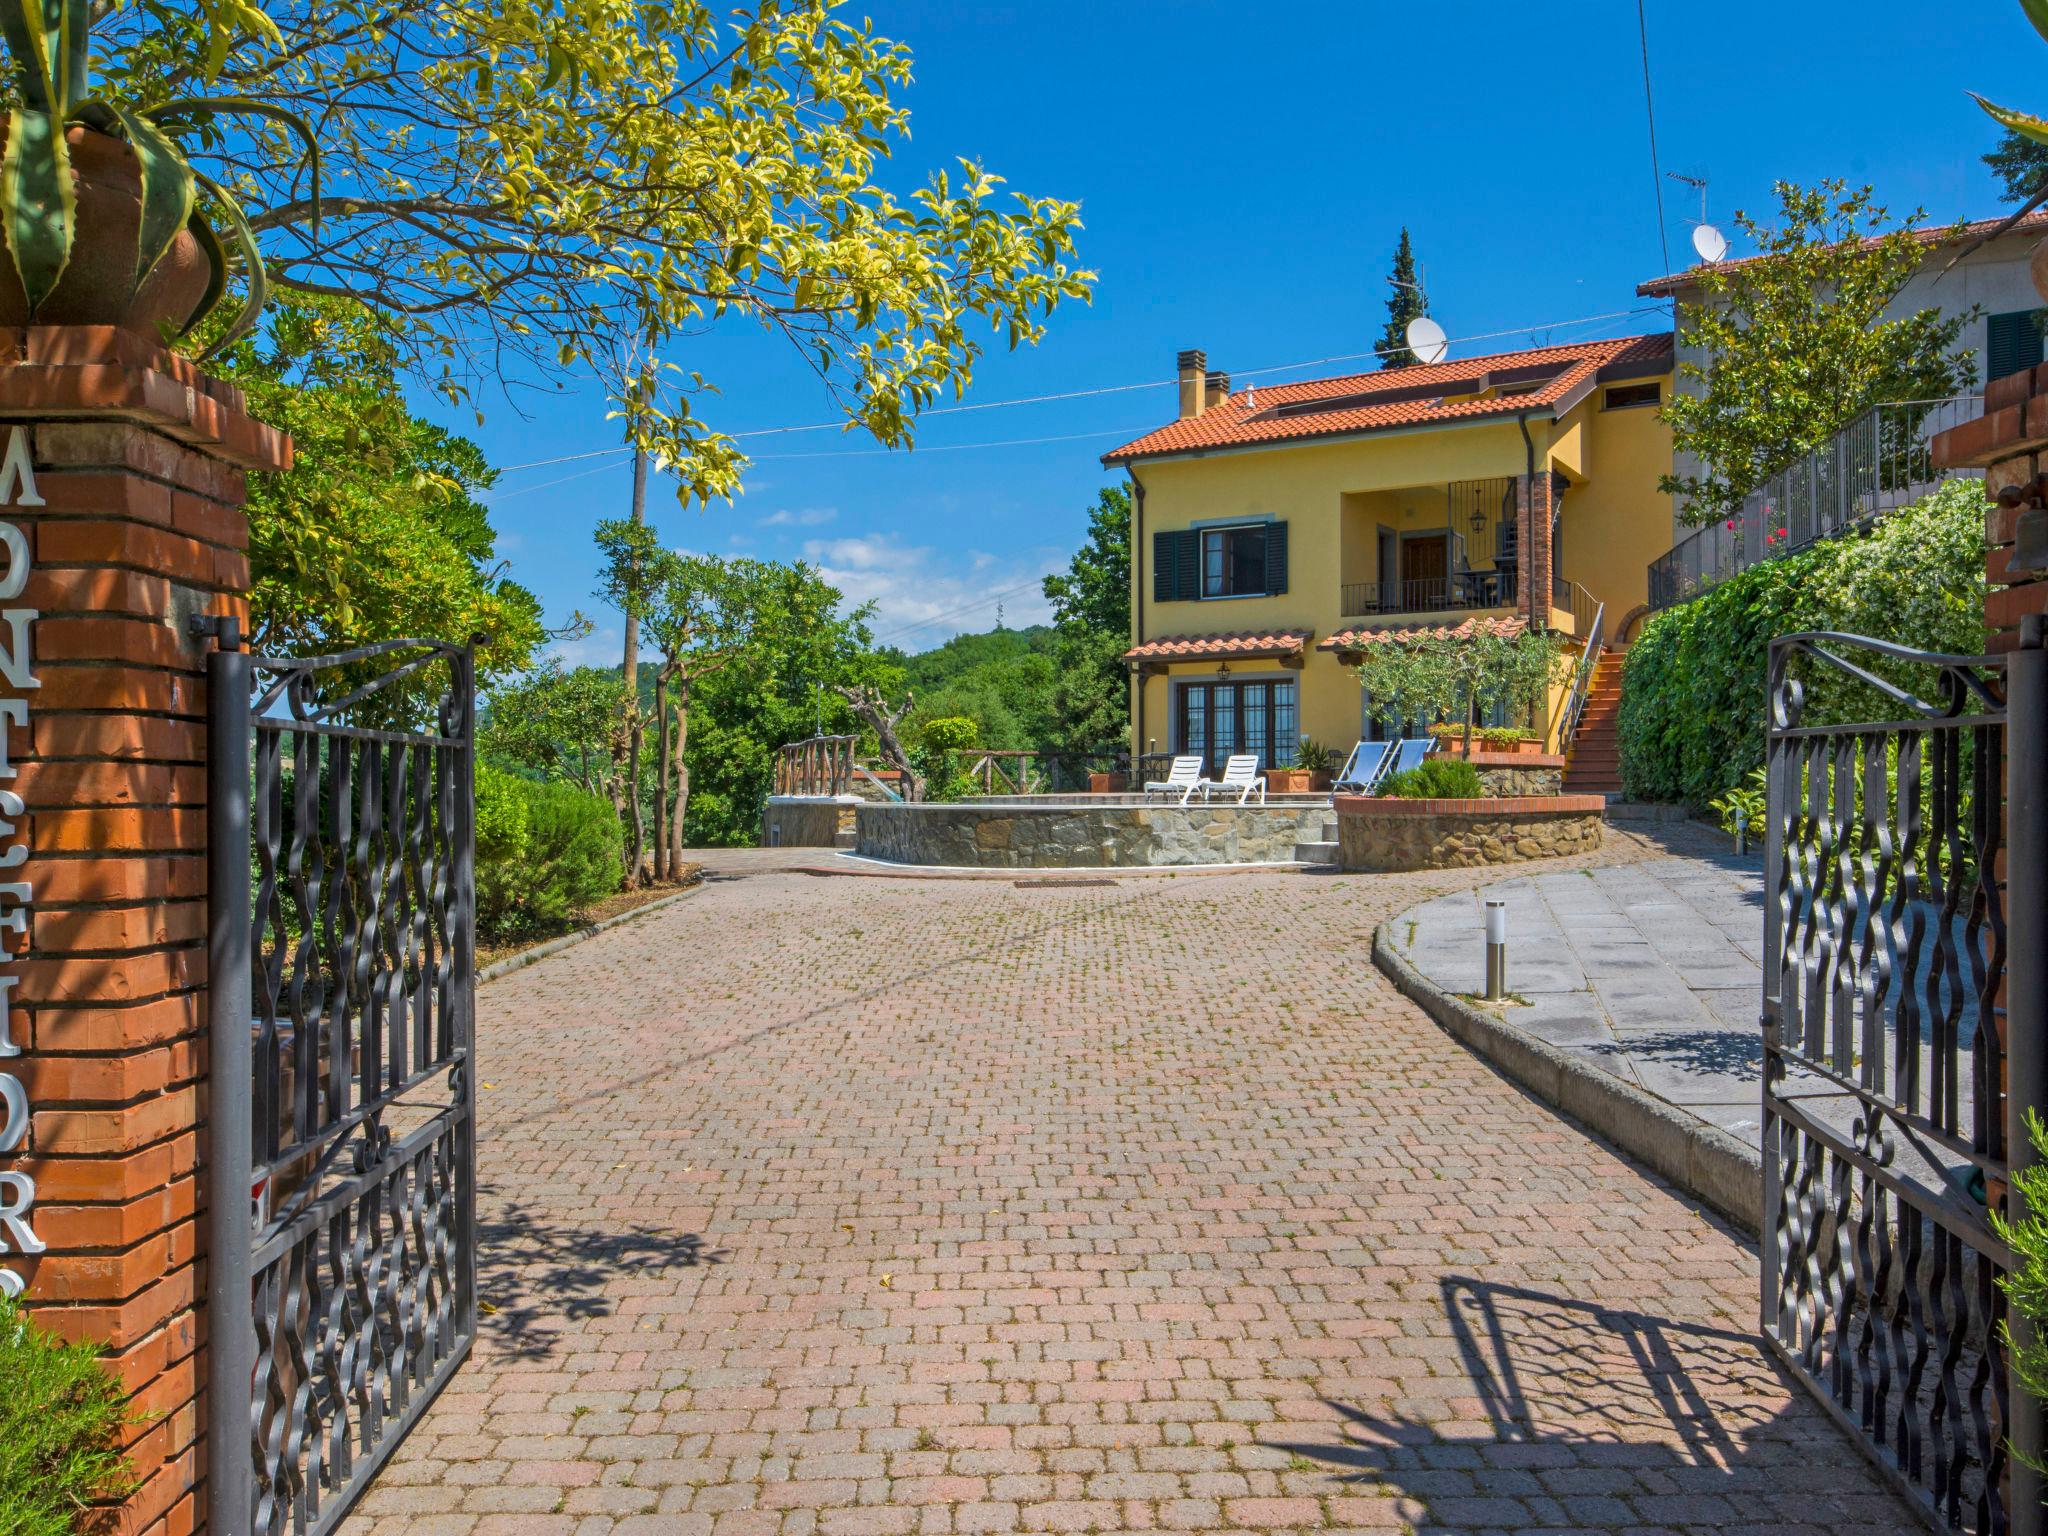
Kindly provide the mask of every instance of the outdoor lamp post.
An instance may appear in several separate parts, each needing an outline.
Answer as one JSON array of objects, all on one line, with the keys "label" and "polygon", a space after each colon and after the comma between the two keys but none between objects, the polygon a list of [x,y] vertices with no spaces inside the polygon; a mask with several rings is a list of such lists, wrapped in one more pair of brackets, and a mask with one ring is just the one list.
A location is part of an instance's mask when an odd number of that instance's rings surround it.
[{"label": "outdoor lamp post", "polygon": [[1489,1001],[1500,1001],[1505,997],[1507,989],[1506,960],[1507,927],[1506,901],[1502,898],[1486,898],[1484,905],[1484,925],[1486,969],[1485,998]]}]

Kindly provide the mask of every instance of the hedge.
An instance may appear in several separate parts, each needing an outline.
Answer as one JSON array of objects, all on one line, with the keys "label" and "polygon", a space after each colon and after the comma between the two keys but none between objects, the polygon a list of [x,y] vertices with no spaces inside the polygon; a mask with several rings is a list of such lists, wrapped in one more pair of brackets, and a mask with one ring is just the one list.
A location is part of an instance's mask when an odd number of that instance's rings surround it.
[{"label": "hedge", "polygon": [[[1957,480],[1878,520],[1866,531],[1833,538],[1786,557],[1762,562],[1686,603],[1651,616],[1626,652],[1618,726],[1623,783],[1630,798],[1702,807],[1745,781],[1762,764],[1768,643],[1777,635],[1825,629],[1869,636],[1932,651],[1973,655],[1982,651],[1985,587],[1984,497],[1976,480]],[[1840,688],[1811,697],[1807,719],[1848,718],[1871,701]]]}]

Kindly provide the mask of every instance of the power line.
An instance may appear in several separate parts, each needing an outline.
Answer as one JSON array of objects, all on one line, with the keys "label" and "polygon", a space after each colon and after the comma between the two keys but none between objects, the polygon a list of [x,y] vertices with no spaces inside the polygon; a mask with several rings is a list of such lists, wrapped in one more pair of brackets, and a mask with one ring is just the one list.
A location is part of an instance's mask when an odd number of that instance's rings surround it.
[{"label": "power line", "polygon": [[1645,0],[1637,0],[1639,36],[1649,138],[1660,245],[1664,273],[1672,271],[1668,246],[1668,236],[1661,187],[1662,177],[1657,146],[1646,27]]},{"label": "power line", "polygon": [[[1062,402],[1115,394],[1174,387],[1174,379],[1156,379],[1025,397],[933,408],[918,414],[920,420],[941,416]],[[1584,317],[1535,323],[1450,338],[1450,344],[1461,344],[1595,324],[1658,311],[1654,305],[1637,307]],[[1374,348],[1367,351],[1339,354],[1236,372],[1235,378],[1254,378],[1326,365],[1379,358],[1391,348]],[[631,448],[622,446],[497,467],[500,475],[592,459],[622,457],[631,453]],[[843,429],[848,424],[843,420],[744,430],[726,434],[735,440]],[[847,452],[897,452],[887,449],[851,450]],[[916,450],[924,452],[942,451],[938,446]],[[821,454],[800,456],[841,456]]]},{"label": "power line", "polygon": [[878,645],[892,645],[903,638],[927,629],[954,621],[986,607],[989,603],[1033,589],[1042,589],[1045,576],[1027,579],[1012,586],[981,594],[974,601],[876,636],[874,643]]}]

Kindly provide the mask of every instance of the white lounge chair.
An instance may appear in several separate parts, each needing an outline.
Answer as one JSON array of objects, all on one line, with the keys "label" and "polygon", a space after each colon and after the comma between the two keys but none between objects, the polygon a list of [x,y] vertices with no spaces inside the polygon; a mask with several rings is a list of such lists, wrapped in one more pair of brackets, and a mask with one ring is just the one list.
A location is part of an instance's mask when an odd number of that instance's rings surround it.
[{"label": "white lounge chair", "polygon": [[1173,757],[1167,780],[1146,782],[1143,787],[1145,794],[1159,793],[1178,796],[1180,805],[1185,806],[1190,797],[1205,784],[1201,772],[1203,760],[1198,754]]},{"label": "white lounge chair", "polygon": [[1204,800],[1209,800],[1213,794],[1236,792],[1238,805],[1245,805],[1255,791],[1259,805],[1265,804],[1266,786],[1259,769],[1259,761],[1257,755],[1233,755],[1227,759],[1225,773],[1220,781],[1202,781],[1201,789]]}]

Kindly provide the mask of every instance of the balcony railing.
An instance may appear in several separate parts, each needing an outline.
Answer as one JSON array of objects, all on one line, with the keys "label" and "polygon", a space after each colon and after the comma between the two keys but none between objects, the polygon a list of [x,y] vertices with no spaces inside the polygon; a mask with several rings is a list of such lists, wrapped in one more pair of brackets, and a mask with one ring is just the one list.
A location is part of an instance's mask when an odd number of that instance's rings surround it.
[{"label": "balcony railing", "polygon": [[1974,472],[1936,470],[1929,446],[1934,434],[1982,415],[1982,397],[1970,395],[1946,399],[1879,404],[1750,493],[1737,514],[1702,527],[1648,566],[1648,601],[1653,610],[1677,604],[1763,560],[1780,557],[1916,500],[1947,478]]},{"label": "balcony railing", "polygon": [[1514,570],[1465,571],[1438,578],[1347,583],[1341,586],[1343,617],[1513,606],[1518,589]]}]

